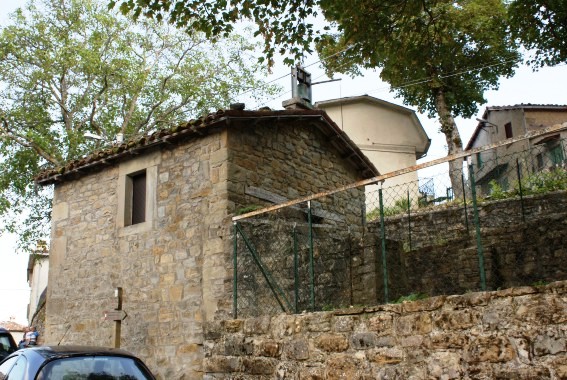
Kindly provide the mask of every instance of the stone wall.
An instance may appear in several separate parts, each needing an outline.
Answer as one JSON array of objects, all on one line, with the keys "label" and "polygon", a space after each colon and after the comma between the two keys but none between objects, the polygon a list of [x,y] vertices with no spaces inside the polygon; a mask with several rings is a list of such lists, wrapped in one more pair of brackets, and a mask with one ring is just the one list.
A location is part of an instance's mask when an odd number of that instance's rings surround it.
[{"label": "stone wall", "polygon": [[[140,356],[160,379],[202,378],[203,340],[202,322],[232,315],[232,215],[238,207],[266,202],[245,194],[247,186],[254,186],[282,196],[291,197],[352,182],[359,178],[328,143],[308,124],[288,127],[283,123],[272,128],[261,123],[244,126],[234,123],[228,128],[216,129],[210,134],[150,151],[133,158],[55,185],[53,204],[49,283],[45,327],[45,342],[49,344],[77,344],[113,346],[118,339],[121,347]],[[146,222],[127,226],[128,176],[146,170]],[[117,287],[122,288],[122,308],[128,316],[120,324],[121,337],[116,340],[117,322],[104,319],[104,312],[115,309],[118,303],[114,295]],[[334,205],[344,213],[353,201],[343,194],[343,201]],[[293,186],[297,188],[296,193],[286,190]],[[359,206],[363,198],[356,199]]]},{"label": "stone wall", "polygon": [[[314,283],[313,296],[314,310],[320,310],[330,307],[345,306],[354,304],[352,284],[352,259],[359,248],[354,242],[355,233],[349,232],[349,226],[314,224],[313,261],[315,270],[310,274],[310,243],[307,223],[298,221],[294,223],[288,218],[280,217],[276,219],[266,220],[242,221],[242,227],[247,239],[251,241],[256,254],[269,275],[284,295],[277,294],[281,301],[287,299],[288,303],[279,304],[274,293],[257,265],[249,248],[243,243],[243,239],[239,235],[239,248],[237,257],[238,277],[238,316],[243,317],[255,316],[278,313],[282,311],[293,312],[300,312],[304,310],[311,310],[311,298],[310,285],[312,277]],[[350,231],[356,231],[356,227],[351,227]]]},{"label": "stone wall", "polygon": [[[412,248],[436,245],[457,238],[466,237],[475,232],[473,208],[469,201],[467,208],[460,206],[445,206],[441,205],[430,208],[412,210],[409,221],[406,213],[385,218],[386,234],[387,239],[400,242],[409,248],[410,233],[408,224],[411,224],[411,238]],[[523,201],[518,198],[479,202],[478,206],[480,225],[483,235],[497,229],[502,231],[508,228],[510,233],[526,223],[544,221],[550,217],[567,215],[567,190],[536,195],[524,196]],[[378,226],[373,230],[380,235],[378,219],[368,224]]]},{"label": "stone wall", "polygon": [[[385,258],[388,290],[386,295],[379,223],[370,221],[364,230],[359,224],[315,223],[313,228],[314,262],[314,310],[325,310],[353,305],[373,305],[411,295],[424,294],[429,296],[459,294],[482,289],[476,236],[472,210],[461,207],[448,207],[412,214],[410,219],[405,215],[386,218],[386,254]],[[519,198],[481,203],[479,209],[486,284],[488,290],[556,281],[567,278],[567,191],[524,197],[524,222]],[[298,300],[297,311],[311,310],[310,298],[309,247],[306,220],[294,219],[289,208],[277,214],[243,221],[242,226],[261,259],[292,304],[296,299],[294,277],[294,244],[298,252]],[[238,301],[239,317],[278,313],[283,311],[247,249],[238,250],[239,270]],[[408,223],[411,223],[411,245],[409,241]],[[468,215],[469,232],[466,227],[465,211]],[[284,311],[296,311],[292,308],[285,307]]]},{"label": "stone wall", "polygon": [[[524,197],[525,222],[522,218],[520,199],[485,202],[479,206],[481,238],[487,289],[491,290],[567,279],[567,191]],[[429,295],[457,294],[481,289],[477,243],[472,212],[469,208],[469,233],[466,228],[464,215],[465,211],[462,207],[445,209],[411,216],[411,231],[412,249],[409,249],[408,216],[393,217],[385,219],[386,233],[386,256],[389,290],[389,301],[411,294],[422,293]],[[370,223],[363,244],[364,248],[357,262],[354,279],[361,279],[361,284],[353,284],[359,290],[355,295],[356,303],[363,304],[385,301],[384,282],[380,236],[380,224]],[[375,284],[376,294],[365,284]]]},{"label": "stone wall", "polygon": [[[73,181],[56,185],[53,208],[49,282],[47,301],[45,343],[114,346],[116,322],[103,319],[103,312],[118,307],[114,289],[121,286],[123,297],[122,307],[128,316],[121,322],[120,346],[140,356],[161,379],[199,378],[202,373],[202,321],[212,318],[226,300],[224,280],[230,272],[222,258],[230,246],[230,231],[223,222],[227,217],[225,177],[215,173],[226,172],[226,148],[220,133],[146,154]],[[123,181],[124,173],[135,172],[142,168],[147,168],[146,222],[125,227],[119,211],[125,200]]]},{"label": "stone wall", "polygon": [[[236,210],[252,206],[268,206],[349,184],[361,179],[360,175],[340,157],[327,138],[307,121],[289,125],[275,121],[268,127],[232,127],[228,139],[230,150],[229,183],[229,200]],[[298,311],[310,308],[309,280],[309,243],[307,223],[307,202],[296,206],[239,221],[244,236],[250,241],[273,280],[285,295],[280,297],[280,301],[286,311],[293,311],[297,304]],[[349,271],[350,259],[349,243],[352,236],[361,235],[364,204],[364,188],[341,192],[330,196],[319,198],[311,203],[313,220],[315,225],[315,259],[319,268],[327,268],[316,273],[317,300],[332,299],[344,305],[351,304]],[[239,275],[238,288],[239,298],[238,315],[249,316],[280,312],[282,308],[275,297],[263,274],[259,270],[248,248],[240,237],[238,249],[238,261]],[[298,260],[298,280],[302,285],[296,301],[294,290],[294,277],[293,260],[294,234],[296,238]],[[227,262],[232,262],[231,254],[226,256]],[[323,303],[317,302],[317,308],[324,307]]]},{"label": "stone wall", "polygon": [[[229,200],[235,204],[235,212],[241,207],[253,205],[270,206],[277,202],[269,202],[250,192],[250,188],[257,188],[282,199],[291,200],[340,187],[363,179],[359,173],[340,156],[327,137],[308,121],[294,123],[274,121],[268,126],[232,126],[227,140],[230,151],[228,181]],[[364,206],[364,189],[355,189],[335,194],[333,197],[320,198],[314,205],[322,212],[330,212],[340,216],[342,222],[349,224],[360,224],[362,211]]]},{"label": "stone wall", "polygon": [[454,296],[440,296],[419,301],[373,307],[294,315],[283,314],[242,320],[221,320],[205,324],[205,379],[416,379],[567,379],[567,334],[565,327],[567,320],[567,282],[557,282],[543,287],[526,287],[490,292],[483,292]]}]

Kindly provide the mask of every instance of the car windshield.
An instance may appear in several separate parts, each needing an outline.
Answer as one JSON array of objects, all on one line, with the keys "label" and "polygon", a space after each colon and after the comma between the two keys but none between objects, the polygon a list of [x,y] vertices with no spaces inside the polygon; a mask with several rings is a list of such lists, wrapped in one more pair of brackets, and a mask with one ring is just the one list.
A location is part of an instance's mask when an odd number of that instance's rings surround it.
[{"label": "car windshield", "polygon": [[83,357],[75,357],[63,358],[51,361],[42,368],[37,378],[39,380],[142,380],[150,380],[154,378],[141,366],[134,359],[116,356],[85,356]]}]

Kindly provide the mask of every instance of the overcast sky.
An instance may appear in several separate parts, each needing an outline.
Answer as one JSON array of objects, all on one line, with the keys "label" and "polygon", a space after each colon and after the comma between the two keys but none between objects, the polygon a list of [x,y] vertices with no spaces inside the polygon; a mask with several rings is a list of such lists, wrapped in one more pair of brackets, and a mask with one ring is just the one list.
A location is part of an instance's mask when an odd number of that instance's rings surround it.
[{"label": "overcast sky", "polygon": [[[480,105],[477,117],[481,117],[486,106],[500,106],[524,103],[539,104],[567,104],[567,93],[565,89],[567,82],[567,64],[554,67],[543,68],[537,72],[526,66],[520,67],[513,78],[501,80],[499,90],[486,92],[487,105]],[[27,255],[15,253],[15,240],[13,236],[2,236],[0,240],[0,321],[8,320],[10,316],[14,316],[17,322],[26,323],[26,310],[29,299],[29,290],[26,279]],[[318,101],[367,94],[396,104],[403,105],[402,99],[395,99],[389,91],[389,86],[380,81],[378,72],[366,71],[363,77],[354,79],[343,76],[341,81],[313,86],[313,102]],[[439,127],[437,120],[418,114],[420,120],[432,142],[426,161],[446,155],[444,136],[438,132]],[[285,77],[277,81],[287,91],[277,98],[269,99],[263,104],[247,104],[247,108],[267,105],[274,109],[281,109],[281,102],[291,97],[289,69],[277,67],[268,80]],[[0,24],[6,24],[7,14],[24,4],[24,0],[0,0]],[[477,123],[474,117],[468,120],[456,119],[464,145],[468,141]],[[318,65],[308,67],[314,82],[323,81],[327,79]],[[318,60],[313,57],[305,60],[304,64],[308,65]]]}]

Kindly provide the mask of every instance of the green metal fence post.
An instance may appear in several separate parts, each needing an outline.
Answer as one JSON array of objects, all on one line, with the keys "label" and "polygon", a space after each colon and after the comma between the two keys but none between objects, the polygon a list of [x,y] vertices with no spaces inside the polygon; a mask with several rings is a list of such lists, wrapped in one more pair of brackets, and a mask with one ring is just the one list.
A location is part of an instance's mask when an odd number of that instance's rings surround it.
[{"label": "green metal fence post", "polygon": [[468,215],[466,197],[466,191],[464,175],[464,169],[461,176],[463,193],[464,210],[465,216],[465,222],[467,233],[467,234],[470,232],[469,229]]},{"label": "green metal fence post", "polygon": [[410,192],[408,188],[407,193],[407,202],[408,222],[408,229],[409,245],[409,249],[412,250],[412,245],[411,226],[411,211],[410,196]]},{"label": "green metal fence post", "polygon": [[353,277],[353,260],[352,243],[353,239],[351,234],[350,227],[347,226],[348,236],[348,255],[349,261],[348,259],[349,281],[349,305],[353,305],[354,301]]},{"label": "green metal fence post", "polygon": [[385,228],[384,217],[383,195],[381,187],[379,190],[379,202],[380,212],[381,234],[381,249],[382,257],[383,275],[384,295],[384,299],[385,303],[389,303],[388,280],[387,264],[386,255]]},{"label": "green metal fence post", "polygon": [[516,158],[518,183],[519,189],[520,200],[522,215],[522,220],[525,224],[525,210],[523,196],[523,192],[521,178],[521,174],[519,160],[520,159]]},{"label": "green metal fence post", "polygon": [[310,284],[310,306],[312,311],[316,310],[315,309],[315,298],[314,263],[313,235],[312,216],[311,201],[308,201],[308,214],[309,236],[309,262]]},{"label": "green metal fence post", "polygon": [[233,252],[233,318],[237,320],[237,283],[238,277],[237,279],[238,274],[237,265],[237,247],[238,249],[237,241],[238,235],[237,222],[234,222],[234,242],[233,247],[234,245]]},{"label": "green metal fence post", "polygon": [[299,313],[298,301],[299,295],[299,284],[298,261],[298,248],[297,239],[296,224],[294,224],[293,231],[293,240],[294,262],[294,310],[296,314]]},{"label": "green metal fence post", "polygon": [[473,164],[469,164],[469,172],[471,184],[471,188],[473,208],[474,219],[476,234],[477,251],[478,255],[480,278],[481,284],[481,288],[483,291],[486,290],[486,279],[484,263],[484,256],[482,243],[481,238],[480,224],[477,203],[476,190],[476,186],[473,167]]}]

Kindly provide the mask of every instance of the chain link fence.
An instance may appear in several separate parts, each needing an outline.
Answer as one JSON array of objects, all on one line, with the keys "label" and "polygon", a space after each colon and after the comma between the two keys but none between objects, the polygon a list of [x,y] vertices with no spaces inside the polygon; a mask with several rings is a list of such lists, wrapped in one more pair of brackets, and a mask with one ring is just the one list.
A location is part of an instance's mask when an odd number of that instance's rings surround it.
[{"label": "chain link fence", "polygon": [[522,150],[500,147],[471,155],[460,170],[449,172],[446,163],[429,168],[426,173],[412,172],[416,179],[402,185],[389,186],[388,180],[376,185],[359,186],[335,192],[242,218],[234,222],[234,254],[233,311],[235,317],[249,317],[283,312],[296,313],[400,301],[445,294],[453,294],[523,285],[533,286],[567,278],[567,179],[566,142],[553,137]]}]

